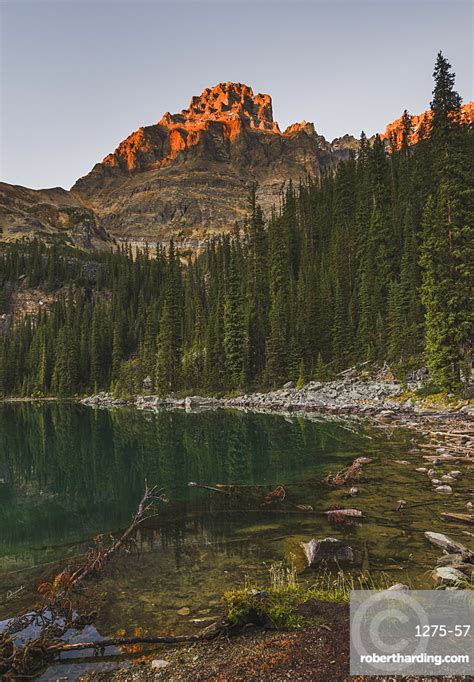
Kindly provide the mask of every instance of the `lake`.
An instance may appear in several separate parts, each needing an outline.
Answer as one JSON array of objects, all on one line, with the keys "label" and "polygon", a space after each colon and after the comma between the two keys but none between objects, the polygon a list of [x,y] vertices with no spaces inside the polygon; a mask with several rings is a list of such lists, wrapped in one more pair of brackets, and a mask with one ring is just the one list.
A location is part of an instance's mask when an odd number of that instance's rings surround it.
[{"label": "lake", "polygon": [[[412,433],[405,429],[355,419],[317,416],[284,416],[220,410],[188,413],[181,411],[144,412],[129,408],[102,410],[64,402],[0,403],[0,618],[6,619],[37,602],[36,587],[42,580],[66,566],[69,560],[85,552],[97,534],[117,532],[126,527],[142,495],[145,480],[162,487],[170,502],[159,506],[159,515],[142,526],[130,551],[114,559],[103,575],[94,581],[92,595],[99,612],[95,625],[102,635],[145,633],[190,633],[220,613],[220,596],[225,589],[249,582],[266,583],[272,561],[294,561],[301,573],[300,579],[311,581],[315,570],[306,569],[298,542],[329,536],[341,538],[355,549],[355,574],[368,569],[373,575],[388,574],[393,582],[408,582],[417,587],[432,587],[429,573],[439,553],[423,539],[423,530],[453,531],[438,515],[453,508],[453,498],[464,495],[462,480],[454,497],[434,496],[427,476],[414,470],[424,464],[420,454],[410,453]],[[359,495],[351,499],[346,489],[331,488],[322,481],[329,472],[339,470],[363,454],[375,459],[365,467]],[[358,525],[331,525],[322,512],[336,506],[363,509],[364,517]],[[190,481],[205,485],[227,484],[236,486],[225,493],[187,486]],[[282,484],[286,499],[265,504],[266,493]],[[407,509],[397,513],[397,500],[406,499]],[[16,598],[6,601],[7,593],[21,589]],[[310,505],[314,511],[301,511],[297,505]]]}]

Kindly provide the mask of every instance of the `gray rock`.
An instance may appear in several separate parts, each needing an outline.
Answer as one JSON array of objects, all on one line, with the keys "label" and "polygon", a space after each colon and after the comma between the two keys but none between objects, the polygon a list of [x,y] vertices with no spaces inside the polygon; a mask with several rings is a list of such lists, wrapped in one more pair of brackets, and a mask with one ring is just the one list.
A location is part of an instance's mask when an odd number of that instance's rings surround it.
[{"label": "gray rock", "polygon": [[400,583],[396,583],[388,588],[386,591],[406,591],[410,590],[410,587],[404,584]]},{"label": "gray rock", "polygon": [[214,399],[208,397],[196,396],[189,396],[184,399],[184,406],[189,409],[196,406],[206,406],[214,404]]},{"label": "gray rock", "polygon": [[462,554],[458,553],[451,553],[449,554],[445,554],[438,559],[436,565],[437,567],[446,566],[453,566],[457,568],[458,565],[463,563],[463,559]]},{"label": "gray rock", "polygon": [[300,545],[304,552],[309,566],[311,567],[323,563],[337,562],[352,563],[354,558],[352,548],[344,543],[340,540],[332,537],[328,537],[321,540],[313,539],[307,543],[302,542]]},{"label": "gray rock", "polygon": [[153,670],[157,670],[165,668],[169,665],[170,665],[170,662],[163,659],[156,659],[151,661],[150,665]]},{"label": "gray rock", "polygon": [[442,566],[435,569],[432,574],[433,579],[438,583],[449,582],[465,581],[466,577],[464,573],[455,568],[451,566]]},{"label": "gray rock", "polygon": [[310,391],[316,391],[320,389],[323,385],[320,381],[310,381],[304,386],[304,390],[309,392]]},{"label": "gray rock", "polygon": [[249,594],[250,596],[259,597],[267,597],[268,595],[268,591],[264,590],[255,589],[251,589],[249,590]]},{"label": "gray rock", "polygon": [[371,458],[366,456],[363,456],[356,458],[353,463],[354,464],[358,464],[362,465],[371,463],[372,461],[373,463],[373,458]]},{"label": "gray rock", "polygon": [[424,533],[425,538],[432,544],[443,549],[450,554],[460,554],[464,558],[467,556],[472,556],[473,554],[470,550],[463,545],[451,539],[447,536],[440,533],[428,531]]},{"label": "gray rock", "polygon": [[439,485],[433,489],[435,490],[433,491],[446,494],[450,494],[453,492],[451,486],[447,485]]}]

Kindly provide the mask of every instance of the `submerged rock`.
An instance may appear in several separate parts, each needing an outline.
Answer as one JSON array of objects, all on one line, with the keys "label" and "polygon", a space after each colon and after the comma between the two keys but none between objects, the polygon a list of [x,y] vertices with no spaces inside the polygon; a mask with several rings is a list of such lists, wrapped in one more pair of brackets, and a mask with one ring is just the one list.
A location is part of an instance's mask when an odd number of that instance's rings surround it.
[{"label": "submerged rock", "polygon": [[301,542],[300,545],[304,552],[309,567],[327,562],[343,562],[352,563],[354,558],[352,548],[344,543],[340,540],[332,537],[328,537],[321,540],[313,539],[307,543]]},{"label": "submerged rock", "polygon": [[440,557],[437,561],[437,567],[446,566],[452,566],[457,567],[457,565],[463,563],[463,559],[461,554],[457,553],[453,554],[446,554]]}]

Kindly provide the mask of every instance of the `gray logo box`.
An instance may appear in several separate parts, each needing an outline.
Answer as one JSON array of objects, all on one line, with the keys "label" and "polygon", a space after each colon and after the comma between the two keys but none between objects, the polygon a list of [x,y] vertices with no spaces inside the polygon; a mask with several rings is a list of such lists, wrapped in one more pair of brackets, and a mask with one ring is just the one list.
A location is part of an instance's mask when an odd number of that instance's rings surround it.
[{"label": "gray logo box", "polygon": [[350,675],[471,675],[474,670],[474,590],[355,590],[351,592],[350,609]]}]

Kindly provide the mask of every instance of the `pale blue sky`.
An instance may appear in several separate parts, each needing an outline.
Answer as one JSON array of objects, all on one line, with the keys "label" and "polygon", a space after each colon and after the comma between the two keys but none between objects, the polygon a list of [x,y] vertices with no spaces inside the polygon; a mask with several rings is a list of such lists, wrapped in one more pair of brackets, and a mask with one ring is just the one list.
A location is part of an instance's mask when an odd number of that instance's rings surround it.
[{"label": "pale blue sky", "polygon": [[380,131],[406,108],[416,114],[429,106],[433,66],[437,51],[442,48],[457,74],[457,88],[465,101],[472,99],[472,4],[463,0],[363,1],[355,0],[259,1],[247,2],[156,1],[0,0],[1,40],[1,180],[32,187],[69,186],[117,146],[122,139],[141,126],[157,122],[165,111],[177,112],[188,105],[190,97],[221,81],[239,81],[273,97],[274,116],[282,128],[302,118],[314,122],[318,132],[330,139],[348,132],[357,136],[363,128],[368,135]]}]

